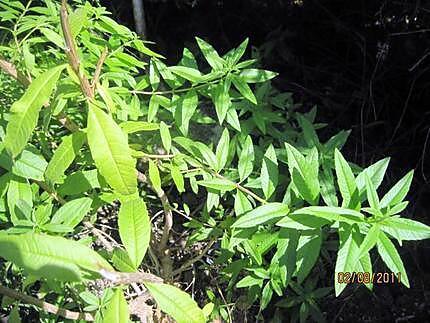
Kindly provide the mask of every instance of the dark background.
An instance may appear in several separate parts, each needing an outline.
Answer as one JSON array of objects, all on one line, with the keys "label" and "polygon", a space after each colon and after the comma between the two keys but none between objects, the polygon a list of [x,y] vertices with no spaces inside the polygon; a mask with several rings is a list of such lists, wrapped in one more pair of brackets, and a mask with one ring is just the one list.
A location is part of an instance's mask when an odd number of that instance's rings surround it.
[{"label": "dark background", "polygon": [[[166,57],[172,65],[179,60],[183,47],[195,48],[194,36],[203,37],[223,54],[249,36],[251,45],[259,48],[264,68],[280,72],[275,84],[280,90],[292,92],[297,102],[302,102],[306,109],[318,105],[317,121],[328,123],[328,127],[321,132],[322,139],[326,139],[341,129],[353,130],[344,152],[348,159],[363,166],[387,156],[392,157],[385,185],[391,185],[411,169],[415,169],[415,176],[409,199],[411,203],[405,216],[430,224],[430,153],[430,70],[430,1],[353,1],[211,0],[144,0],[145,16],[148,31],[146,38],[156,42],[155,49]],[[328,320],[335,322],[430,322],[430,242],[407,242],[400,251],[412,284],[409,290],[397,284],[376,286],[374,295],[361,288],[350,288],[338,298],[328,297],[322,304]],[[113,13],[115,19],[133,28],[134,24],[131,0],[100,1]],[[387,271],[376,263],[376,271]]]}]

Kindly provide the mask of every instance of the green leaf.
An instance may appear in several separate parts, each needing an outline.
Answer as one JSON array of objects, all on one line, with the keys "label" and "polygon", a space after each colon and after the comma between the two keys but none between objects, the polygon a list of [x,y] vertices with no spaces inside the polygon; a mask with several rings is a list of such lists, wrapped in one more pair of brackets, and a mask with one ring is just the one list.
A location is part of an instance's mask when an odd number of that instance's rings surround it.
[{"label": "green leaf", "polygon": [[238,190],[235,197],[234,208],[236,216],[238,216],[252,209],[252,206],[250,202],[246,196],[240,191]]},{"label": "green leaf", "polygon": [[430,238],[430,227],[422,223],[410,219],[395,217],[391,217],[379,223],[383,231],[398,239],[403,240],[421,240]]},{"label": "green leaf", "polygon": [[223,169],[226,164],[228,158],[229,150],[230,139],[228,130],[226,127],[223,132],[216,148],[217,169],[217,171],[219,171]]},{"label": "green leaf", "polygon": [[128,254],[124,249],[116,248],[115,248],[113,252],[112,258],[112,262],[115,268],[122,272],[136,272],[136,267],[135,265]]},{"label": "green leaf", "polygon": [[243,80],[248,83],[256,83],[265,82],[277,76],[279,74],[277,73],[265,70],[255,69],[243,69],[239,75],[239,77]]},{"label": "green leaf", "polygon": [[198,181],[197,184],[202,186],[221,191],[230,191],[236,188],[236,184],[226,179],[217,178],[213,178],[211,179]]},{"label": "green leaf", "polygon": [[297,255],[296,270],[295,274],[297,277],[298,283],[300,284],[304,281],[311,271],[318,259],[320,252],[322,241],[322,237],[320,228],[315,230],[302,232],[298,242],[297,251]]},{"label": "green leaf", "polygon": [[376,244],[378,240],[379,236],[380,228],[378,224],[375,224],[370,228],[368,232],[365,236],[364,239],[360,245],[360,246],[357,258],[355,262],[359,261],[359,259],[368,253]]},{"label": "green leaf", "polygon": [[167,153],[169,153],[171,146],[171,138],[169,128],[162,120],[160,123],[160,134],[163,146],[165,149]]},{"label": "green leaf", "polygon": [[379,210],[379,198],[378,196],[375,188],[368,175],[365,176],[366,184],[366,191],[367,197],[370,207],[376,210]]},{"label": "green leaf", "polygon": [[184,184],[184,178],[179,168],[175,165],[171,165],[170,172],[170,173],[177,188],[180,193],[184,192],[185,191]]},{"label": "green leaf", "polygon": [[248,135],[242,148],[242,150],[240,154],[238,165],[238,170],[240,178],[240,181],[244,181],[252,172],[254,163],[254,150],[252,140],[250,136]]},{"label": "green leaf", "polygon": [[361,201],[364,201],[366,197],[365,189],[366,187],[366,183],[365,176],[367,175],[371,181],[376,191],[382,182],[390,160],[390,158],[385,158],[373,164],[366,168],[361,172],[360,172],[356,178],[356,184],[360,194]]},{"label": "green leaf", "polygon": [[32,82],[22,97],[11,106],[11,115],[6,130],[6,135],[4,139],[4,145],[7,151],[14,157],[18,156],[24,148],[37,124],[40,109],[44,103],[47,103],[52,92],[65,65],[61,65],[53,68],[43,73]]},{"label": "green leaf", "polygon": [[101,322],[108,323],[124,323],[129,322],[129,314],[128,305],[123,293],[123,292],[120,288],[116,288],[114,293],[112,297],[106,307],[103,311],[103,321]]},{"label": "green leaf", "polygon": [[62,142],[55,151],[52,157],[47,166],[44,176],[47,181],[53,183],[57,183],[62,177],[67,169],[72,163],[75,158],[78,154],[80,149],[85,141],[86,137],[85,133],[79,131],[63,138]]},{"label": "green leaf", "polygon": [[118,216],[118,222],[120,238],[126,249],[135,267],[138,268],[141,263],[149,245],[151,233],[151,227],[147,209],[143,199],[137,198],[122,202]]},{"label": "green leaf", "polygon": [[268,148],[263,158],[260,178],[261,182],[261,186],[266,199],[270,198],[274,192],[278,183],[278,174],[279,176],[278,168],[278,164],[275,150],[272,143]]},{"label": "green leaf", "polygon": [[206,320],[202,310],[198,306],[196,302],[186,293],[171,285],[145,282],[145,286],[154,298],[157,304],[163,312],[168,314],[179,323],[205,323]]},{"label": "green leaf", "polygon": [[249,101],[254,104],[257,104],[257,100],[251,89],[247,83],[241,78],[235,75],[232,75],[232,82],[238,91]]},{"label": "green leaf", "polygon": [[321,185],[321,195],[325,203],[329,206],[338,206],[338,199],[336,193],[336,189],[334,183],[334,179],[333,174],[331,169],[326,169],[328,168],[323,167],[323,172],[320,173],[319,181]]},{"label": "green leaf", "polygon": [[298,230],[290,229],[281,229],[279,233],[279,237],[277,243],[277,249],[272,259],[271,264],[275,264],[279,265],[279,269],[281,273],[281,279],[284,289],[288,285],[293,274],[296,268],[297,254],[298,245],[300,234]]},{"label": "green leaf", "polygon": [[148,111],[147,120],[149,123],[153,121],[158,111],[159,107],[159,102],[157,99],[157,95],[152,95],[150,99],[149,104]]},{"label": "green leaf", "polygon": [[355,226],[351,226],[347,224],[341,224],[339,227],[339,236],[340,246],[338,251],[335,269],[335,290],[336,298],[343,291],[347,284],[338,281],[338,274],[347,272],[351,273],[356,271],[356,260],[359,259],[359,253],[360,235],[359,231]]},{"label": "green leaf", "polygon": [[198,98],[197,94],[195,90],[192,90],[187,92],[184,96],[180,98],[176,107],[174,117],[178,127],[184,136],[187,136],[188,132],[189,123],[198,105]]},{"label": "green leaf", "polygon": [[143,131],[149,131],[158,130],[160,126],[156,123],[152,123],[141,121],[127,121],[120,124],[121,129],[127,134],[132,133]]},{"label": "green leaf", "polygon": [[149,78],[151,86],[154,91],[157,90],[158,87],[160,82],[160,76],[158,71],[156,67],[153,59],[151,59],[149,66]]},{"label": "green leaf", "polygon": [[58,209],[58,211],[54,214],[50,223],[55,224],[62,224],[73,228],[79,224],[87,213],[91,210],[92,199],[85,197],[70,201],[66,203]]},{"label": "green leaf", "polygon": [[149,160],[148,163],[149,167],[148,171],[149,175],[149,178],[153,187],[154,187],[155,191],[159,192],[162,190],[161,185],[161,181],[159,171],[157,166],[153,160]]},{"label": "green leaf", "polygon": [[249,40],[247,37],[233,52],[230,61],[232,66],[233,66],[239,62],[245,52],[246,49],[248,45]]},{"label": "green leaf", "polygon": [[378,251],[381,257],[389,269],[395,274],[400,273],[401,277],[401,281],[406,287],[410,288],[408,277],[402,261],[394,245],[388,237],[382,232],[380,232],[379,237],[377,244]]},{"label": "green leaf", "polygon": [[112,188],[120,194],[127,195],[135,193],[137,188],[137,173],[135,167],[135,160],[132,158],[130,149],[127,142],[127,138],[115,121],[108,115],[94,105],[90,104],[87,129],[88,143],[90,147],[91,153],[99,172],[106,180]]},{"label": "green leaf", "polygon": [[38,180],[43,182],[43,174],[45,171],[48,164],[45,159],[39,151],[33,147],[28,147],[24,149],[18,158],[15,162],[12,167],[12,173],[18,176],[30,179]]},{"label": "green leaf", "polygon": [[197,43],[205,58],[211,67],[215,70],[221,70],[225,64],[225,62],[219,55],[212,46],[203,40],[197,37],[196,36]]},{"label": "green leaf", "polygon": [[364,220],[364,216],[360,212],[350,209],[339,207],[317,206],[311,206],[309,207],[305,207],[297,210],[292,213],[292,215],[299,215],[297,214],[306,215],[311,215],[329,220],[330,221],[337,221],[349,223],[351,224],[356,223],[362,223]]},{"label": "green leaf", "polygon": [[102,269],[113,271],[113,269],[105,259],[88,247],[76,241],[66,239],[62,237],[30,233],[16,235],[0,233],[0,256],[12,262],[34,276],[63,281],[79,281],[83,278],[93,279],[101,277],[97,273]]},{"label": "green leaf", "polygon": [[320,143],[313,124],[306,118],[302,115],[298,115],[297,121],[298,119],[299,124],[303,131],[303,137],[308,147],[319,147]]},{"label": "green leaf", "polygon": [[20,177],[14,176],[10,179],[7,194],[7,202],[8,208],[11,218],[12,223],[17,224],[19,220],[25,220],[26,216],[22,212],[17,205],[19,201],[24,201],[31,208],[33,205],[32,196],[33,198],[31,187],[27,180]]},{"label": "green leaf", "polygon": [[236,228],[247,228],[254,227],[272,220],[276,220],[281,217],[285,216],[289,213],[289,209],[288,205],[280,203],[275,202],[273,203],[268,203],[258,207],[246,213],[239,218],[232,226]]},{"label": "green leaf", "polygon": [[316,148],[312,149],[311,152],[306,159],[296,148],[286,142],[285,144],[288,160],[288,166],[292,181],[299,194],[310,204],[316,204],[319,195],[320,187],[318,177],[319,168],[318,159],[318,153]]},{"label": "green leaf", "polygon": [[167,68],[173,73],[193,83],[197,83],[201,81],[202,81],[202,75],[198,69],[189,67],[181,66],[172,66]]},{"label": "green leaf", "polygon": [[409,190],[413,177],[414,172],[415,171],[411,170],[390,189],[384,196],[381,201],[380,206],[382,208],[395,205],[403,201],[407,194]]},{"label": "green leaf", "polygon": [[355,183],[355,178],[350,167],[347,162],[339,151],[340,150],[335,149],[335,168],[337,179],[338,185],[343,199],[342,206],[347,207],[354,209],[359,208],[360,205],[359,194],[357,187]]},{"label": "green leaf", "polygon": [[218,118],[219,124],[223,124],[222,123],[226,117],[228,111],[231,105],[231,99],[229,93],[230,86],[230,82],[226,80],[227,81],[220,81],[217,85],[213,87],[212,94],[212,99],[214,103],[216,112]]}]

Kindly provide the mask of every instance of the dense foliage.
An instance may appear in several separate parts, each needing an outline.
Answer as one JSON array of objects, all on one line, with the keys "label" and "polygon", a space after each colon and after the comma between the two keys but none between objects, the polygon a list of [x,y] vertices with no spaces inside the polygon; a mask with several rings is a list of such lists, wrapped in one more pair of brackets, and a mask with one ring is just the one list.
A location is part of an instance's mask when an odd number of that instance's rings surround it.
[{"label": "dense foliage", "polygon": [[[324,272],[313,269],[332,252],[337,252],[333,281],[335,296],[339,295],[347,285],[338,278],[345,273],[363,273],[361,283],[371,290],[373,281],[371,250],[375,248],[387,267],[405,285],[410,287],[406,270],[394,242],[430,238],[430,227],[400,216],[409,203],[405,200],[414,172],[407,173],[385,194],[377,193],[389,163],[388,157],[364,168],[347,162],[340,151],[350,132],[342,130],[325,142],[320,141],[316,131],[326,125],[316,123],[316,108],[304,113],[288,93],[281,93],[269,83],[277,74],[260,68],[256,59],[245,59],[248,40],[222,56],[203,39],[196,38],[199,54],[184,48],[182,60],[175,66],[169,66],[129,29],[115,22],[104,8],[92,6],[89,2],[74,1],[73,8],[50,0],[25,2],[0,0],[1,31],[0,64],[3,97],[1,101],[0,251],[2,280],[3,308],[9,310],[11,318],[28,315],[28,303],[40,307],[38,314],[40,321],[56,321],[56,314],[69,319],[123,322],[140,317],[141,321],[166,313],[179,322],[203,322],[220,317],[227,321],[234,321],[234,307],[249,309],[256,304],[256,317],[269,305],[278,308],[273,316],[304,322],[310,316],[317,321],[325,320],[317,304],[318,300],[332,292],[332,286],[322,286]],[[214,256],[207,259],[216,274],[217,286],[208,286],[197,301],[180,289],[184,271],[208,269],[202,259],[210,250]],[[25,294],[36,295],[49,303],[42,304]]]}]

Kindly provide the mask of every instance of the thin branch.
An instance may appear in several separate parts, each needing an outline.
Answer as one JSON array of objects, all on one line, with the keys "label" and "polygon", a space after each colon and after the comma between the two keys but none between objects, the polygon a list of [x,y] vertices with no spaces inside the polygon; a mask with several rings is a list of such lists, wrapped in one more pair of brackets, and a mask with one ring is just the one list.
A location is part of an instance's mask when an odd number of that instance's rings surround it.
[{"label": "thin branch", "polygon": [[80,67],[80,63],[75,44],[73,36],[71,31],[67,9],[66,0],[62,0],[60,11],[60,17],[61,25],[66,46],[66,52],[70,65],[72,69],[79,79],[82,91],[86,97],[91,99],[94,98],[94,93],[92,88],[86,76],[81,71]]},{"label": "thin branch", "polygon": [[91,86],[94,96],[96,86],[99,81],[100,76],[103,65],[108,53],[108,51],[106,47],[105,47],[97,63],[97,64],[94,76],[92,82]]},{"label": "thin branch", "polygon": [[207,245],[202,251],[202,252],[195,257],[190,259],[186,262],[179,268],[173,271],[173,275],[175,276],[178,275],[184,271],[188,270],[193,264],[202,259],[202,258],[209,250],[215,242],[215,240],[211,240]]},{"label": "thin branch", "polygon": [[61,308],[37,298],[27,295],[1,285],[0,286],[0,293],[8,297],[30,304],[34,305],[42,309],[47,312],[72,320],[77,320],[94,321],[94,316],[90,313],[80,312],[76,312]]},{"label": "thin branch", "polygon": [[11,63],[1,58],[0,59],[0,69],[4,71],[4,72],[12,77],[17,80],[26,87],[28,87],[31,81],[21,72],[17,70],[15,66]]},{"label": "thin branch", "polygon": [[[236,188],[246,194],[252,197],[256,200],[263,204],[266,204],[267,202],[266,200],[260,197],[254,193],[250,190],[244,187],[237,183],[231,182],[234,184],[235,184]],[[218,178],[232,182],[230,181],[230,180],[221,175],[217,173],[213,174]]]},{"label": "thin branch", "polygon": [[116,285],[126,285],[136,283],[152,282],[155,283],[163,283],[163,279],[155,275],[150,273],[138,272],[129,273],[117,272],[108,271],[104,269],[99,270],[99,274],[104,278]]},{"label": "thin branch", "polygon": [[[1,58],[0,59],[0,69],[12,77],[26,87],[27,87],[31,84],[31,80],[28,78],[21,72],[11,63]],[[79,131],[79,126],[65,114],[62,111],[58,116],[59,122],[66,128],[72,132]],[[43,106],[47,107],[50,105],[46,104]]]}]

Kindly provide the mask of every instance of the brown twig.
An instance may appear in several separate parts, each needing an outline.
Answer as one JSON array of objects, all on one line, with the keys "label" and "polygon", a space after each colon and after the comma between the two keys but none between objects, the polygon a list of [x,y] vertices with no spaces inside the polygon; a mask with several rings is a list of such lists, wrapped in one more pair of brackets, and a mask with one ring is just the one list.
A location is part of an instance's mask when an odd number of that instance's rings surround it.
[{"label": "brown twig", "polygon": [[97,63],[96,69],[94,75],[91,86],[92,91],[94,96],[96,86],[99,81],[100,76],[102,68],[102,67],[107,56],[108,52],[107,48],[105,47]]},{"label": "brown twig", "polygon": [[152,282],[153,283],[163,283],[163,279],[157,276],[150,273],[138,272],[128,273],[118,272],[114,272],[101,269],[99,272],[101,276],[114,284],[119,285],[125,284],[124,285],[136,283]]},{"label": "brown twig", "polygon": [[23,73],[17,70],[15,66],[11,63],[1,58],[0,59],[0,69],[4,71],[4,72],[12,77],[17,80],[26,87],[28,87],[31,82]]},{"label": "brown twig", "polygon": [[[237,183],[232,182],[236,187],[239,190],[248,195],[252,197],[256,200],[263,204],[266,204],[267,202],[266,200],[260,197],[254,193],[250,190],[244,187]],[[221,175],[217,173],[214,174],[217,178],[229,181],[231,181]]]},{"label": "brown twig", "polygon": [[173,276],[174,276],[178,275],[184,271],[186,271],[191,266],[198,261],[202,259],[202,258],[209,250],[215,242],[217,240],[211,240],[207,245],[196,257],[192,258],[187,261],[179,268],[173,271]]},{"label": "brown twig", "polygon": [[37,298],[30,296],[9,288],[0,285],[0,293],[8,297],[30,304],[34,305],[50,313],[69,319],[73,320],[77,320],[94,321],[94,316],[90,313],[80,312],[76,312],[61,308]]},{"label": "brown twig", "polygon": [[[31,84],[31,80],[28,78],[21,72],[11,63],[5,60],[0,58],[0,69],[12,77],[26,87],[27,87]],[[72,132],[79,131],[79,126],[73,121],[64,113],[59,113],[58,118],[59,122],[66,128]],[[46,104],[44,106],[48,108],[49,104]]]},{"label": "brown twig", "polygon": [[60,11],[60,17],[61,25],[66,46],[65,50],[71,67],[74,72],[79,79],[82,91],[86,97],[91,99],[94,98],[94,93],[92,88],[87,78],[80,68],[80,63],[75,44],[73,36],[71,30],[68,16],[66,0],[62,0]]}]

